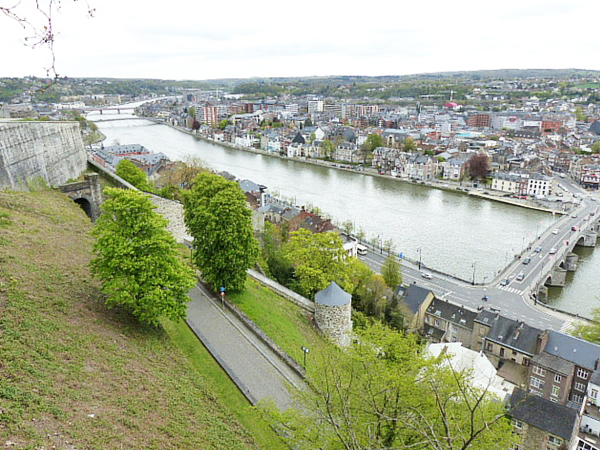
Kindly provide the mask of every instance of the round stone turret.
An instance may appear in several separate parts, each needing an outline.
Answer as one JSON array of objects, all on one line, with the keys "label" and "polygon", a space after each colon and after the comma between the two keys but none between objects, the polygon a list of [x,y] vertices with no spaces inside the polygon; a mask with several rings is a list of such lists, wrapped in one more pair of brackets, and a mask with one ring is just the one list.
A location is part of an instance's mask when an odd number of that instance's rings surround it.
[{"label": "round stone turret", "polygon": [[340,346],[349,346],[350,340],[352,330],[351,311],[351,294],[346,292],[333,281],[326,289],[318,292],[315,296],[315,320],[320,330],[329,336]]}]

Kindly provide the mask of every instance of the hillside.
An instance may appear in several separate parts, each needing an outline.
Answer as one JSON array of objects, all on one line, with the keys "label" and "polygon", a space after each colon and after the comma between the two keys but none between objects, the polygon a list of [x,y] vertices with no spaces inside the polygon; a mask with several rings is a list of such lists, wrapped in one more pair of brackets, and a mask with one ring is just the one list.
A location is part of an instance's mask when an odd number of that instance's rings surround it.
[{"label": "hillside", "polygon": [[91,257],[92,240],[89,236],[91,225],[83,211],[63,195],[52,191],[29,193],[0,192],[0,444],[7,448],[171,448],[258,448],[254,438],[221,403],[211,384],[197,373],[162,328],[142,327],[122,311],[106,309],[97,282],[90,277],[87,266]]}]

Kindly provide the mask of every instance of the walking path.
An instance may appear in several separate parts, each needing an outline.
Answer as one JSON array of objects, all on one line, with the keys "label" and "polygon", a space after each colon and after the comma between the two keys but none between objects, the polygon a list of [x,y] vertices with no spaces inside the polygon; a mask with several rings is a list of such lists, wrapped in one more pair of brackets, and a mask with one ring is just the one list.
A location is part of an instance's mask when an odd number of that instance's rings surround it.
[{"label": "walking path", "polygon": [[260,340],[238,319],[227,308],[221,309],[220,300],[214,300],[200,283],[189,292],[191,301],[188,305],[188,325],[253,405],[265,398],[272,397],[279,409],[284,410],[292,405],[292,399],[286,386],[288,384],[300,389],[305,387],[304,381],[267,346]]}]

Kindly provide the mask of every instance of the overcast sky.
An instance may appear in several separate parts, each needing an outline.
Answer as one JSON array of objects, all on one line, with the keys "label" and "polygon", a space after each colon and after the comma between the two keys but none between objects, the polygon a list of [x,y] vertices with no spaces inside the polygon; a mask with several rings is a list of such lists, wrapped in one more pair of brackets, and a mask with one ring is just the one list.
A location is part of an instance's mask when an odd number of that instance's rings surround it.
[{"label": "overcast sky", "polygon": [[[87,0],[96,10],[93,18],[87,17],[85,1],[62,0],[62,10],[54,16],[56,69],[60,76],[179,79],[246,78],[257,76],[393,75],[462,70],[548,68],[574,68],[600,70],[600,35],[596,24],[600,8],[599,0],[507,0],[496,2],[476,0],[350,1],[305,0],[296,2],[282,1],[193,1]],[[0,76],[45,76],[45,69],[51,65],[49,52],[42,48],[33,50],[23,45],[23,38],[29,34],[0,14]],[[0,7],[17,2],[14,0],[0,0]]]}]

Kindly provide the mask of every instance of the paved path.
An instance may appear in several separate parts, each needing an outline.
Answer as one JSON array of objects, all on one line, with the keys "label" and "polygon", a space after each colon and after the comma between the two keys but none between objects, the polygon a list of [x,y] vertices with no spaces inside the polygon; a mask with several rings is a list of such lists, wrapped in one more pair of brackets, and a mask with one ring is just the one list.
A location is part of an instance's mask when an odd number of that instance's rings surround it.
[{"label": "paved path", "polygon": [[199,284],[190,291],[189,295],[192,300],[188,305],[188,314],[187,323],[252,404],[255,404],[263,398],[272,397],[279,408],[284,410],[291,405],[292,401],[286,386],[287,382],[298,388],[304,388],[304,381],[283,362],[239,320],[227,310],[223,310],[220,306],[202,286]]}]

